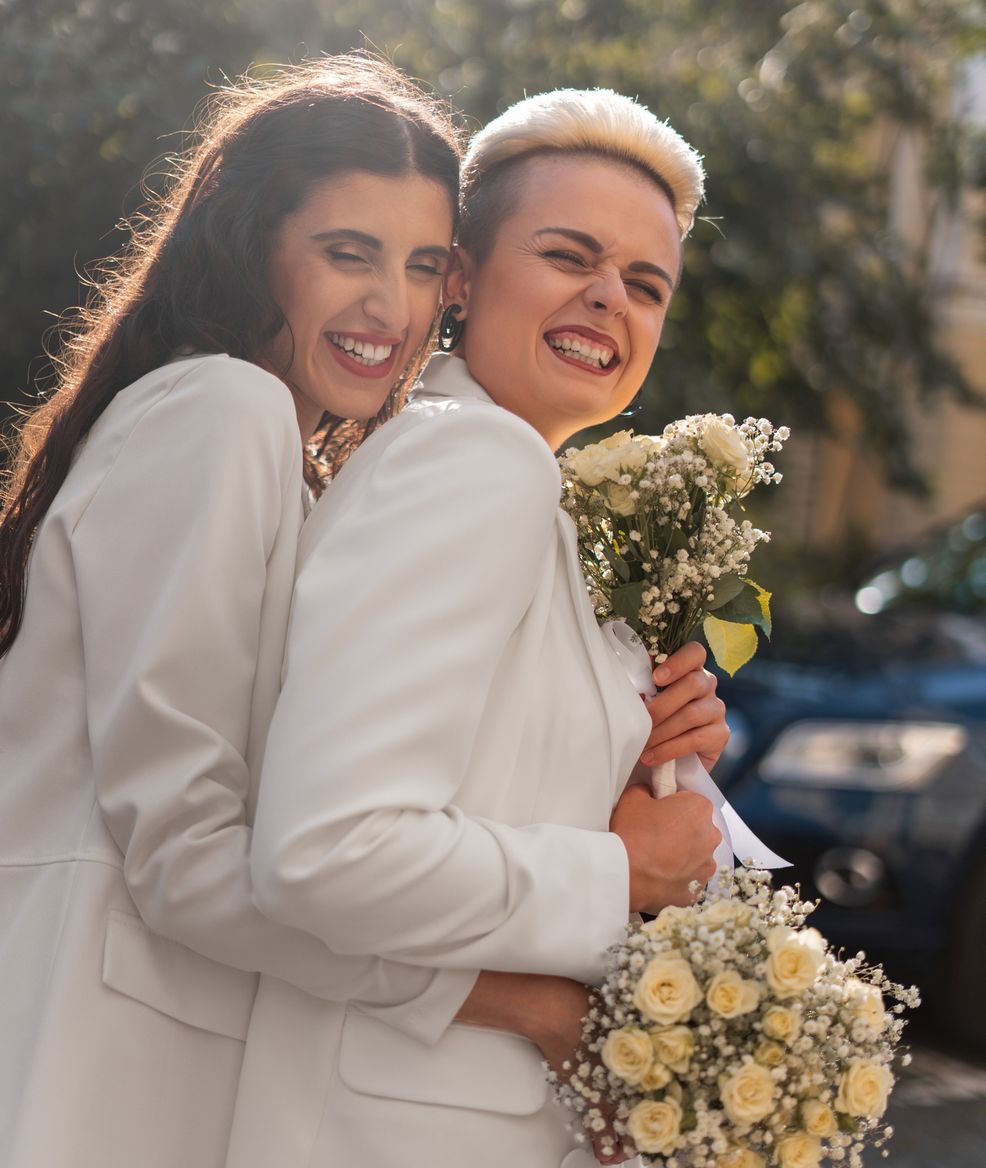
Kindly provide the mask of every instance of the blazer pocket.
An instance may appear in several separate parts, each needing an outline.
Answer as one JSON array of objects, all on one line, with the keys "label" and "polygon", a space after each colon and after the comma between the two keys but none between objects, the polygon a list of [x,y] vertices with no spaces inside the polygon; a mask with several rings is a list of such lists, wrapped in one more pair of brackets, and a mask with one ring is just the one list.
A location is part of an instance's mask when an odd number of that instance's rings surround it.
[{"label": "blazer pocket", "polygon": [[371,1096],[526,1116],[540,1111],[548,1099],[548,1089],[539,1051],[529,1040],[507,1033],[453,1023],[438,1042],[430,1047],[370,1016],[349,1010],[344,1019],[339,1049],[338,1072],[343,1083],[354,1091]]},{"label": "blazer pocket", "polygon": [[191,1026],[241,1041],[245,1040],[259,976],[216,962],[153,932],[138,917],[111,909],[107,922],[103,959],[102,978],[105,985],[166,1015]]}]

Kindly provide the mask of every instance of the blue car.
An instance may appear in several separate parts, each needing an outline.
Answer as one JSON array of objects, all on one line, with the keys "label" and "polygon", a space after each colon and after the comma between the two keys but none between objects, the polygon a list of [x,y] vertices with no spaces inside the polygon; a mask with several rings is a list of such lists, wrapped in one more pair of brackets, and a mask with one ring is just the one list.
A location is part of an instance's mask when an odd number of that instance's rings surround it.
[{"label": "blue car", "polygon": [[715,776],[739,812],[764,841],[794,863],[781,879],[800,882],[803,893],[822,902],[812,921],[836,944],[852,954],[862,949],[899,980],[916,980],[959,1038],[986,1049],[986,512],[984,508],[883,565],[861,584],[854,597],[820,600],[808,619],[778,618],[775,646],[720,684],[733,736]]}]

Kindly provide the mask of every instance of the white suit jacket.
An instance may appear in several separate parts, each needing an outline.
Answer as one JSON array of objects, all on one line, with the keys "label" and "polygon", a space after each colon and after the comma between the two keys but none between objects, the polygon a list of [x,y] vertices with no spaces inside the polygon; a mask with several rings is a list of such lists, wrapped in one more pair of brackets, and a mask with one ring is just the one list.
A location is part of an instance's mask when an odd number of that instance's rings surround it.
[{"label": "white suit jacket", "polygon": [[[550,449],[529,425],[494,404],[455,357],[438,357],[426,371],[423,394],[357,452],[315,508],[303,532],[283,683],[263,765],[251,863],[258,903],[273,919],[311,931],[339,953],[384,955],[415,965],[554,973],[586,981],[601,979],[606,948],[623,936],[629,907],[625,846],[607,829],[611,810],[642,749],[651,721],[598,631],[579,568],[571,520],[558,509],[560,476]],[[308,1165],[557,1165],[574,1146],[547,1094],[538,1050],[516,1036],[454,1025],[430,1047],[351,1007],[327,1005],[263,978],[251,1025],[230,1156],[231,1168]]]},{"label": "white suit jacket", "polygon": [[391,967],[377,959],[335,957],[320,941],[271,922],[253,906],[247,854],[256,775],[279,682],[302,507],[301,444],[292,400],[283,383],[251,364],[215,355],[178,360],[122,390],[94,426],[36,537],[31,558],[23,626],[0,666],[0,1159],[5,1168],[209,1168],[223,1163],[257,970],[294,981],[312,993],[377,1003],[386,1017],[426,1040],[443,1031],[474,975]]}]

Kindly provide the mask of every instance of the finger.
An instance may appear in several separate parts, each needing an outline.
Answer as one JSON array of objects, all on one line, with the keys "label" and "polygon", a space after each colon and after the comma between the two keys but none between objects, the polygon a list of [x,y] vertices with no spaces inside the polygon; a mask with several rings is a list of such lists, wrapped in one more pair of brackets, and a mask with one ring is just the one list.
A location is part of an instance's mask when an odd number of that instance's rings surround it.
[{"label": "finger", "polygon": [[647,750],[642,758],[643,765],[653,768],[659,767],[664,763],[694,755],[698,756],[706,770],[711,769],[719,759],[728,741],[728,730],[722,733],[715,732],[708,727],[683,734]]},{"label": "finger", "polygon": [[703,669],[707,656],[705,648],[699,642],[688,642],[655,669],[653,675],[654,683],[659,686],[666,686],[681,678],[691,671]]},{"label": "finger", "polygon": [[662,756],[657,762],[682,756],[678,753],[667,754],[667,749],[675,740],[687,735],[693,737],[692,750],[698,743],[698,752],[721,751],[728,740],[729,730],[725,720],[725,705],[720,699],[712,697],[691,702],[672,716],[654,725],[642,751],[642,761],[647,765],[657,765],[651,757],[656,750],[662,749]]},{"label": "finger", "polygon": [[654,724],[667,719],[690,702],[713,696],[717,687],[717,678],[706,670],[696,670],[690,672],[680,679],[664,689],[661,693],[646,702],[646,706]]}]

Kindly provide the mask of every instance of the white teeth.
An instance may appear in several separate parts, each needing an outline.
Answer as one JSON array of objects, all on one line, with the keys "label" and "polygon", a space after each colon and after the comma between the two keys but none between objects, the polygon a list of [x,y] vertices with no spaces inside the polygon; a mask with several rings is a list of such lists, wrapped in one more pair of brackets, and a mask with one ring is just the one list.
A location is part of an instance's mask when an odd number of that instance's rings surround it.
[{"label": "white teeth", "polygon": [[595,347],[585,341],[573,340],[567,336],[562,338],[547,338],[551,347],[561,351],[566,355],[577,359],[597,369],[605,369],[610,363],[614,355],[614,350],[600,346]]},{"label": "white teeth", "polygon": [[365,365],[374,365],[383,363],[390,357],[394,346],[384,344],[376,345],[356,339],[350,336],[329,332],[328,337],[333,344],[359,363]]}]

